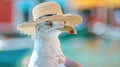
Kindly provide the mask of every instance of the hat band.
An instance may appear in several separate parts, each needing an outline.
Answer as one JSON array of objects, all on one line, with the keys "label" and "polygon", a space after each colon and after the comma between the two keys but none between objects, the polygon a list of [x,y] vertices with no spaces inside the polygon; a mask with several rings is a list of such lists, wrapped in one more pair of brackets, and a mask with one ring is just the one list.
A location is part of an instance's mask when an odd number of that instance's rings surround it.
[{"label": "hat band", "polygon": [[36,20],[40,20],[38,19],[44,18],[49,16],[53,16],[57,14],[47,14],[42,16],[41,16],[35,19]]}]

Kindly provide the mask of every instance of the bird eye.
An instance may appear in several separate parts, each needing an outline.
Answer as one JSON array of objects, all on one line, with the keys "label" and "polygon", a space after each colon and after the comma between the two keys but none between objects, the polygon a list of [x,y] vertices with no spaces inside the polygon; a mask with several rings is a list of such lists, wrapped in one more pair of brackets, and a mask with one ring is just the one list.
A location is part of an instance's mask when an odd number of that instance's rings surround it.
[{"label": "bird eye", "polygon": [[52,21],[47,21],[46,20],[45,25],[52,27],[53,24]]}]

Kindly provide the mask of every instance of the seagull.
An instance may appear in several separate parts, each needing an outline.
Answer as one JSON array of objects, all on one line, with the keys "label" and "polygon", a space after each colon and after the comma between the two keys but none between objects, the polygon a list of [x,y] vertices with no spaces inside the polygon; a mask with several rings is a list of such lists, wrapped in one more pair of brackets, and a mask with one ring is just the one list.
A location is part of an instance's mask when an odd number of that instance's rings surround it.
[{"label": "seagull", "polygon": [[45,3],[41,3],[35,6],[32,11],[33,17],[33,21],[28,21],[30,22],[23,23],[17,26],[17,28],[20,32],[31,36],[35,38],[34,47],[32,55],[30,61],[28,65],[28,67],[81,67],[81,65],[76,62],[75,62],[71,60],[66,57],[65,56],[62,51],[60,42],[58,36],[63,32],[67,32],[71,34],[76,34],[76,32],[74,28],[73,27],[78,24],[82,21],[81,17],[79,15],[69,14],[63,14],[63,13],[61,9],[60,5],[55,2],[43,2]]},{"label": "seagull", "polygon": [[68,26],[64,24],[59,23],[59,21],[58,21],[49,20],[45,21],[36,25],[35,30],[36,28],[35,33],[35,39],[33,52],[29,62],[28,67],[83,67],[78,63],[76,62],[71,60],[66,57],[65,56],[62,51],[60,42],[58,36],[63,32],[67,32],[71,34],[76,34],[76,32],[74,28],[70,26]]}]

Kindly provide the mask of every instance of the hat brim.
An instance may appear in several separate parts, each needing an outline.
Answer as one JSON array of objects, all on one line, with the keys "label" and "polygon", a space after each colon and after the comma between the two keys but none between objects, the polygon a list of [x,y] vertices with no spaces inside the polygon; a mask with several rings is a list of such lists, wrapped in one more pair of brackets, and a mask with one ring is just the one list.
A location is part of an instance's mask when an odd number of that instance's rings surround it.
[{"label": "hat brim", "polygon": [[[62,21],[65,21],[66,23],[66,25],[73,26],[74,26],[81,23],[82,20],[80,16],[71,14],[67,14],[65,15],[59,15],[51,16],[43,18],[39,19],[41,20],[27,22],[20,24],[17,26],[17,30],[25,34],[29,35],[33,37],[35,36],[35,26],[38,24],[48,20]],[[64,24],[64,22],[60,22],[63,24]]]}]

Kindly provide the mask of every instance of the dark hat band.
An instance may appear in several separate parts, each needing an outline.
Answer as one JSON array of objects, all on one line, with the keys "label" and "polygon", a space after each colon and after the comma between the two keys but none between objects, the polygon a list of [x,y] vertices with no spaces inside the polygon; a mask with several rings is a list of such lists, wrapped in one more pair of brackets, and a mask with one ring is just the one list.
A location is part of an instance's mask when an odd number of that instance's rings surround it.
[{"label": "dark hat band", "polygon": [[57,15],[55,14],[47,14],[42,16],[41,16],[35,19],[36,20],[38,20],[45,17],[52,16]]}]

